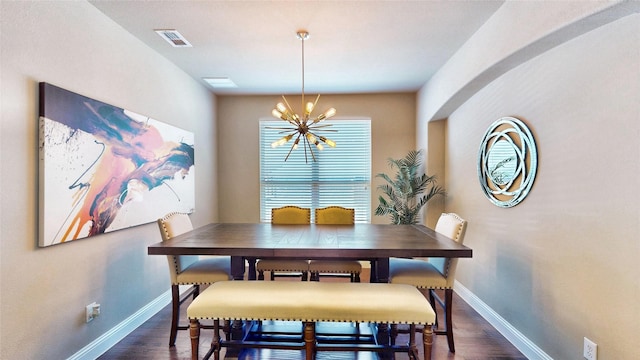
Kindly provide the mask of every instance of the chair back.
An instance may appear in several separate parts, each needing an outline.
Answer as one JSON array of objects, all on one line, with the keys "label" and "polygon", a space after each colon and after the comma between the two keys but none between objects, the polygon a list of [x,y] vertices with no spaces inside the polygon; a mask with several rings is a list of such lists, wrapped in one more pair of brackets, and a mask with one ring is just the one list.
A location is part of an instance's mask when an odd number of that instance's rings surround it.
[{"label": "chair back", "polygon": [[[157,220],[162,238],[163,242],[194,229],[193,226],[187,213],[172,212]],[[199,256],[187,255],[180,255],[178,256],[168,255],[167,259],[169,263],[169,268],[172,284],[177,284],[177,275],[179,274],[190,265],[199,260]]]},{"label": "chair back", "polygon": [[311,213],[310,208],[303,208],[296,206],[285,206],[278,208],[273,208],[271,211],[271,224],[284,224],[288,225],[305,224],[310,224],[310,219]]},{"label": "chair back", "polygon": [[[436,224],[435,231],[452,239],[458,243],[463,245],[467,225],[467,221],[463,219],[458,215],[454,213],[443,213]],[[447,285],[452,286],[455,279],[455,273],[457,265],[457,258],[429,258],[429,262],[447,279]]]},{"label": "chair back", "polygon": [[343,225],[341,224],[349,225],[354,224],[354,220],[355,210],[351,208],[346,208],[338,206],[328,206],[330,207],[320,208],[315,210],[315,224],[320,224]]}]

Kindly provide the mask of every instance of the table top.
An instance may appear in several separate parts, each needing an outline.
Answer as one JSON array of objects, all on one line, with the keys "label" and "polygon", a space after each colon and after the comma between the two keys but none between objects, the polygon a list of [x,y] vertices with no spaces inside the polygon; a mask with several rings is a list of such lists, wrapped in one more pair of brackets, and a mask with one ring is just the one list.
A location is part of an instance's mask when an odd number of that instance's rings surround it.
[{"label": "table top", "polygon": [[472,250],[433,230],[421,225],[357,224],[353,225],[275,225],[267,223],[213,223],[195,229],[165,242],[159,242],[148,247],[148,255],[224,255],[263,258],[269,257],[315,259],[331,258],[350,259],[369,259],[395,257],[451,257],[468,258],[472,257]]}]

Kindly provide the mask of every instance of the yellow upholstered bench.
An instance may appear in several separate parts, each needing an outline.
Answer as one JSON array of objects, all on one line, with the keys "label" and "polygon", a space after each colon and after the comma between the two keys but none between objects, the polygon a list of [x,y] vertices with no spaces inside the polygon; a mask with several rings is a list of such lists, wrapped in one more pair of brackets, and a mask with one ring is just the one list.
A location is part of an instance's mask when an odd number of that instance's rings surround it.
[{"label": "yellow upholstered bench", "polygon": [[[192,345],[192,359],[198,359],[200,327],[199,321],[205,319],[214,319],[214,337],[211,348],[205,359],[213,353],[215,359],[219,359],[220,347],[269,347],[305,350],[306,359],[315,359],[315,351],[407,351],[412,359],[419,357],[413,336],[406,346],[391,345],[384,341],[364,346],[355,343],[336,346],[322,343],[316,336],[316,322],[348,322],[382,324],[409,324],[413,332],[417,325],[424,325],[423,335],[424,359],[431,359],[432,335],[432,325],[435,321],[435,314],[428,300],[413,286],[400,284],[317,282],[294,282],[226,281],[213,284],[200,294],[189,306],[187,312],[190,322]],[[220,340],[220,320],[243,321],[299,321],[304,324],[301,339],[291,342],[288,346],[279,341],[271,345],[267,342],[252,342],[245,337],[242,341],[234,340]]]}]

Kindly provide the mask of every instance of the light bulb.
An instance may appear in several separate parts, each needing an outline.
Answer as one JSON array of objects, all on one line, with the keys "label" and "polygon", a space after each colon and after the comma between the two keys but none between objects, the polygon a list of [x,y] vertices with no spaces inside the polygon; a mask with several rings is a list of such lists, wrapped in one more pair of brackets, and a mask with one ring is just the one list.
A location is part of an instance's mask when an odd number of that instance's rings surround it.
[{"label": "light bulb", "polygon": [[277,103],[276,108],[279,112],[283,113],[287,112],[287,110],[286,106],[282,103]]},{"label": "light bulb", "polygon": [[285,136],[278,140],[272,143],[271,146],[273,148],[283,145],[289,141],[293,136],[293,134],[288,134],[290,135]]},{"label": "light bulb", "polygon": [[321,143],[317,142],[316,141],[316,146],[318,150],[322,151],[324,148],[324,147]]},{"label": "light bulb", "polygon": [[313,122],[314,124],[329,118],[334,116],[336,113],[336,112],[335,108],[330,108],[324,113],[319,115]]},{"label": "light bulb", "polygon": [[308,116],[310,115],[314,108],[314,103],[312,102],[307,102],[305,109],[305,115]]},{"label": "light bulb", "polygon": [[279,118],[285,120],[285,119],[282,113],[277,110],[278,109],[273,109],[272,111],[272,115],[277,118]]},{"label": "light bulb", "polygon": [[311,133],[307,133],[306,136],[309,142],[312,143],[316,143],[316,137]]},{"label": "light bulb", "polygon": [[336,113],[336,109],[334,108],[329,108],[324,114],[326,119],[333,117]]},{"label": "light bulb", "polygon": [[320,140],[322,141],[331,147],[335,147],[336,145],[336,143],[330,139],[328,139],[322,136],[320,136]]}]

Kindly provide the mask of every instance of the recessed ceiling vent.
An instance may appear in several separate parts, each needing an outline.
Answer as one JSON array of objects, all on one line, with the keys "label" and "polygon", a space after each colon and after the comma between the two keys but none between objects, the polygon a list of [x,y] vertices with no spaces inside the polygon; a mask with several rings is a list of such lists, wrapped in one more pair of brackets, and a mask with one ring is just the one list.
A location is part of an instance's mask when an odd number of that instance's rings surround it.
[{"label": "recessed ceiling vent", "polygon": [[177,30],[173,29],[160,29],[158,30],[154,30],[155,32],[168,42],[174,47],[193,47]]}]

